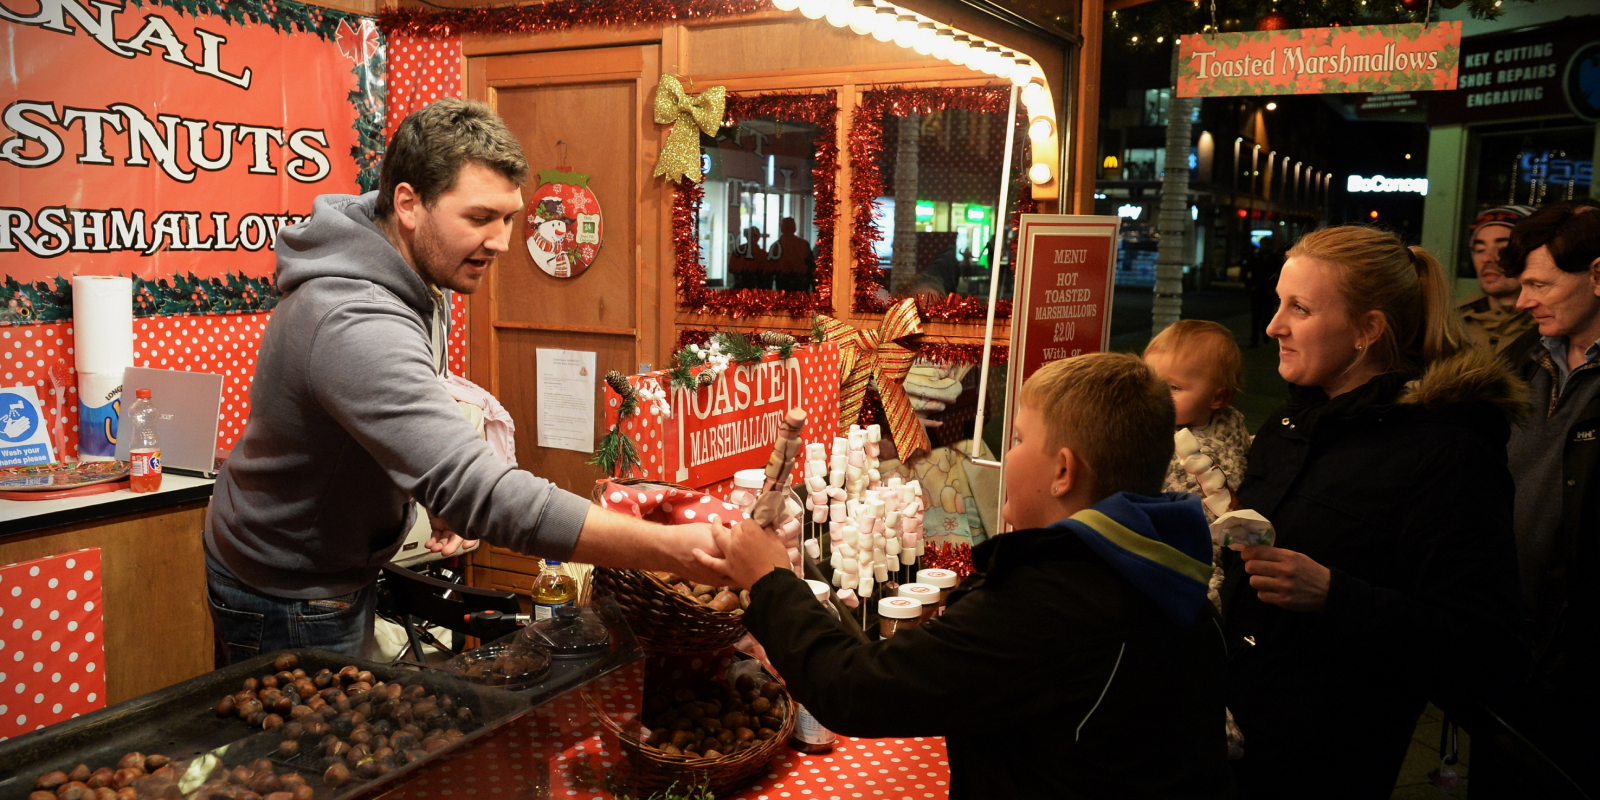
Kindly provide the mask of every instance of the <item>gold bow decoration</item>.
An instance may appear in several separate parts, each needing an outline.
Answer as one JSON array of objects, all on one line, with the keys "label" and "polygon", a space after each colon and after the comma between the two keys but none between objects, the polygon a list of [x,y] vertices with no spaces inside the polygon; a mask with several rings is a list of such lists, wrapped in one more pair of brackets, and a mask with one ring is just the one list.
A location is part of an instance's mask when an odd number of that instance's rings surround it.
[{"label": "gold bow decoration", "polygon": [[665,176],[669,181],[677,182],[685,178],[697,183],[703,180],[699,139],[701,133],[714,137],[722,124],[727,92],[725,86],[713,86],[696,96],[688,94],[677,76],[666,74],[661,77],[654,103],[654,119],[657,124],[669,124],[673,126],[652,175]]},{"label": "gold bow decoration", "polygon": [[841,434],[858,421],[864,405],[865,391],[870,380],[877,388],[900,461],[907,462],[919,452],[931,450],[930,441],[902,385],[917,355],[898,341],[921,333],[921,320],[914,298],[905,298],[891,307],[876,330],[865,331],[831,317],[820,316],[818,324],[828,340],[839,343],[842,382],[840,392],[840,428]]}]

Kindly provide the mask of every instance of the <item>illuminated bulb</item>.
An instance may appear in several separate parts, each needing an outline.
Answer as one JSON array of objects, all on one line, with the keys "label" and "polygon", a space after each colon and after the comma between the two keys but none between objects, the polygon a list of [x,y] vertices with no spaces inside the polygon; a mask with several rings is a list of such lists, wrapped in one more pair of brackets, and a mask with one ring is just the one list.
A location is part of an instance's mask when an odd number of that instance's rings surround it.
[{"label": "illuminated bulb", "polygon": [[826,21],[835,27],[845,27],[849,25],[853,16],[853,0],[831,0],[825,15]]},{"label": "illuminated bulb", "polygon": [[1052,178],[1052,171],[1049,165],[1041,162],[1033,164],[1029,170],[1029,177],[1032,183],[1041,185],[1049,183]]},{"label": "illuminated bulb", "polygon": [[1047,95],[1044,84],[1036,82],[1031,82],[1024,87],[1021,94],[1021,98],[1024,105],[1030,108],[1041,105],[1046,101]]},{"label": "illuminated bulb", "polygon": [[981,70],[992,75],[1000,75],[1003,69],[1004,55],[1000,47],[991,45],[984,50],[987,54]]},{"label": "illuminated bulb", "polygon": [[1276,110],[1277,106],[1277,102],[1270,102],[1265,105],[1267,111],[1272,111]]},{"label": "illuminated bulb", "polygon": [[931,51],[932,55],[938,59],[948,61],[956,49],[953,30],[946,28],[939,28],[936,33],[934,44]]},{"label": "illuminated bulb", "polygon": [[773,6],[782,11],[793,11],[797,9],[799,5],[799,0],[773,0]]},{"label": "illuminated bulb", "polygon": [[1051,119],[1043,116],[1034,118],[1029,125],[1028,132],[1030,140],[1036,143],[1046,142],[1054,133],[1054,125]]},{"label": "illuminated bulb", "polygon": [[904,14],[897,16],[894,28],[893,41],[898,46],[909,49],[917,32],[916,19],[913,15]]},{"label": "illuminated bulb", "polygon": [[1013,84],[1020,88],[1031,85],[1031,81],[1033,77],[1033,68],[1031,60],[1019,57],[1016,61],[1016,65],[1011,73],[1010,78]]},{"label": "illuminated bulb", "polygon": [[969,64],[972,57],[971,38],[963,33],[953,37],[953,48],[947,60],[955,65],[960,66]]},{"label": "illuminated bulb", "polygon": [[800,11],[806,18],[814,20],[823,18],[831,7],[831,3],[827,0],[800,0],[798,7]]},{"label": "illuminated bulb", "polygon": [[874,15],[872,34],[873,38],[881,42],[889,42],[893,37],[895,32],[896,18],[896,11],[889,7],[878,7]]},{"label": "illuminated bulb", "polygon": [[851,11],[849,26],[852,31],[859,35],[866,35],[872,33],[876,26],[875,21],[877,7],[874,0],[854,0]]},{"label": "illuminated bulb", "polygon": [[917,31],[912,42],[912,49],[920,55],[930,55],[937,40],[936,27],[933,22],[922,22],[917,25]]}]

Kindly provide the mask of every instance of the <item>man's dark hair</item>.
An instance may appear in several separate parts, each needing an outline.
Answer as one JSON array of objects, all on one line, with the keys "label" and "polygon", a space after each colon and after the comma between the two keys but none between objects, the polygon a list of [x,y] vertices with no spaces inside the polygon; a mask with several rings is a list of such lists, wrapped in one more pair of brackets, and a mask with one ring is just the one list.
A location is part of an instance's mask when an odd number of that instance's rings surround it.
[{"label": "man's dark hair", "polygon": [[469,162],[478,163],[495,171],[519,185],[526,181],[529,168],[520,145],[501,119],[484,103],[447,97],[408,115],[401,123],[389,143],[382,163],[375,212],[378,220],[392,217],[395,188],[402,183],[410,184],[425,204],[431,206],[439,196],[451,190],[463,165]]},{"label": "man's dark hair", "polygon": [[1547,247],[1556,265],[1565,272],[1574,273],[1587,271],[1592,263],[1600,257],[1600,207],[1592,199],[1559,203],[1542,208],[1514,226],[1500,260],[1501,267],[1509,277],[1517,277],[1524,269],[1527,255],[1542,247]]}]

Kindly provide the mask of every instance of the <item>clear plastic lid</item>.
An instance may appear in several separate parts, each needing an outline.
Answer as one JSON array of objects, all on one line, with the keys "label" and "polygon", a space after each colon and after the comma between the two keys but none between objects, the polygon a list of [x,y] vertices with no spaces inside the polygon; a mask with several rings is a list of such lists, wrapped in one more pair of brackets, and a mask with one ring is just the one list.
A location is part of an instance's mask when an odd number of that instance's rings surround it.
[{"label": "clear plastic lid", "polygon": [[481,685],[498,687],[513,691],[528,688],[544,679],[550,672],[552,654],[546,648],[525,642],[520,639],[512,644],[494,644],[469,650],[451,659],[445,666],[446,671],[464,680]]},{"label": "clear plastic lid", "polygon": [[603,624],[583,618],[581,610],[574,606],[559,606],[552,608],[552,617],[529,625],[518,636],[517,643],[548,649],[552,655],[558,658],[578,658],[605,651],[610,645],[610,634]]},{"label": "clear plastic lid", "polygon": [[733,486],[742,488],[760,490],[764,484],[766,472],[762,469],[748,469],[736,471],[733,480]]},{"label": "clear plastic lid", "polygon": [[938,587],[923,583],[907,583],[899,586],[898,596],[913,599],[924,605],[932,605],[937,603],[940,591]]},{"label": "clear plastic lid", "polygon": [[917,583],[927,584],[942,589],[954,588],[959,582],[959,578],[954,571],[942,569],[931,568],[920,570],[917,574]]},{"label": "clear plastic lid", "polygon": [[919,618],[922,613],[922,603],[914,599],[903,597],[888,597],[880,600],[878,604],[878,609],[880,616],[895,619],[912,619]]}]

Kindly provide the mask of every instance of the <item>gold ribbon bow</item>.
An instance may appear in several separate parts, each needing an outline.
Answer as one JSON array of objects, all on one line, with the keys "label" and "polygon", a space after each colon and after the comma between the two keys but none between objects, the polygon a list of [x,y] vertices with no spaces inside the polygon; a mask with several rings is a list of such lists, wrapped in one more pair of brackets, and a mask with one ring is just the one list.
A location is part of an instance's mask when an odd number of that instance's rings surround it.
[{"label": "gold ribbon bow", "polygon": [[654,119],[657,124],[673,124],[672,129],[664,146],[653,174],[674,182],[686,178],[697,183],[703,180],[699,139],[700,132],[713,137],[720,128],[724,114],[726,91],[725,86],[712,86],[697,96],[691,96],[686,92],[677,76],[666,74],[661,77],[654,103]]},{"label": "gold ribbon bow", "polygon": [[840,393],[840,428],[841,434],[858,421],[864,404],[866,389],[869,381],[876,385],[901,462],[909,461],[920,451],[931,450],[930,441],[902,386],[915,358],[915,353],[897,341],[921,333],[921,321],[914,298],[906,298],[891,306],[876,331],[864,331],[834,318],[821,315],[819,324],[827,340],[839,343],[842,383]]}]

